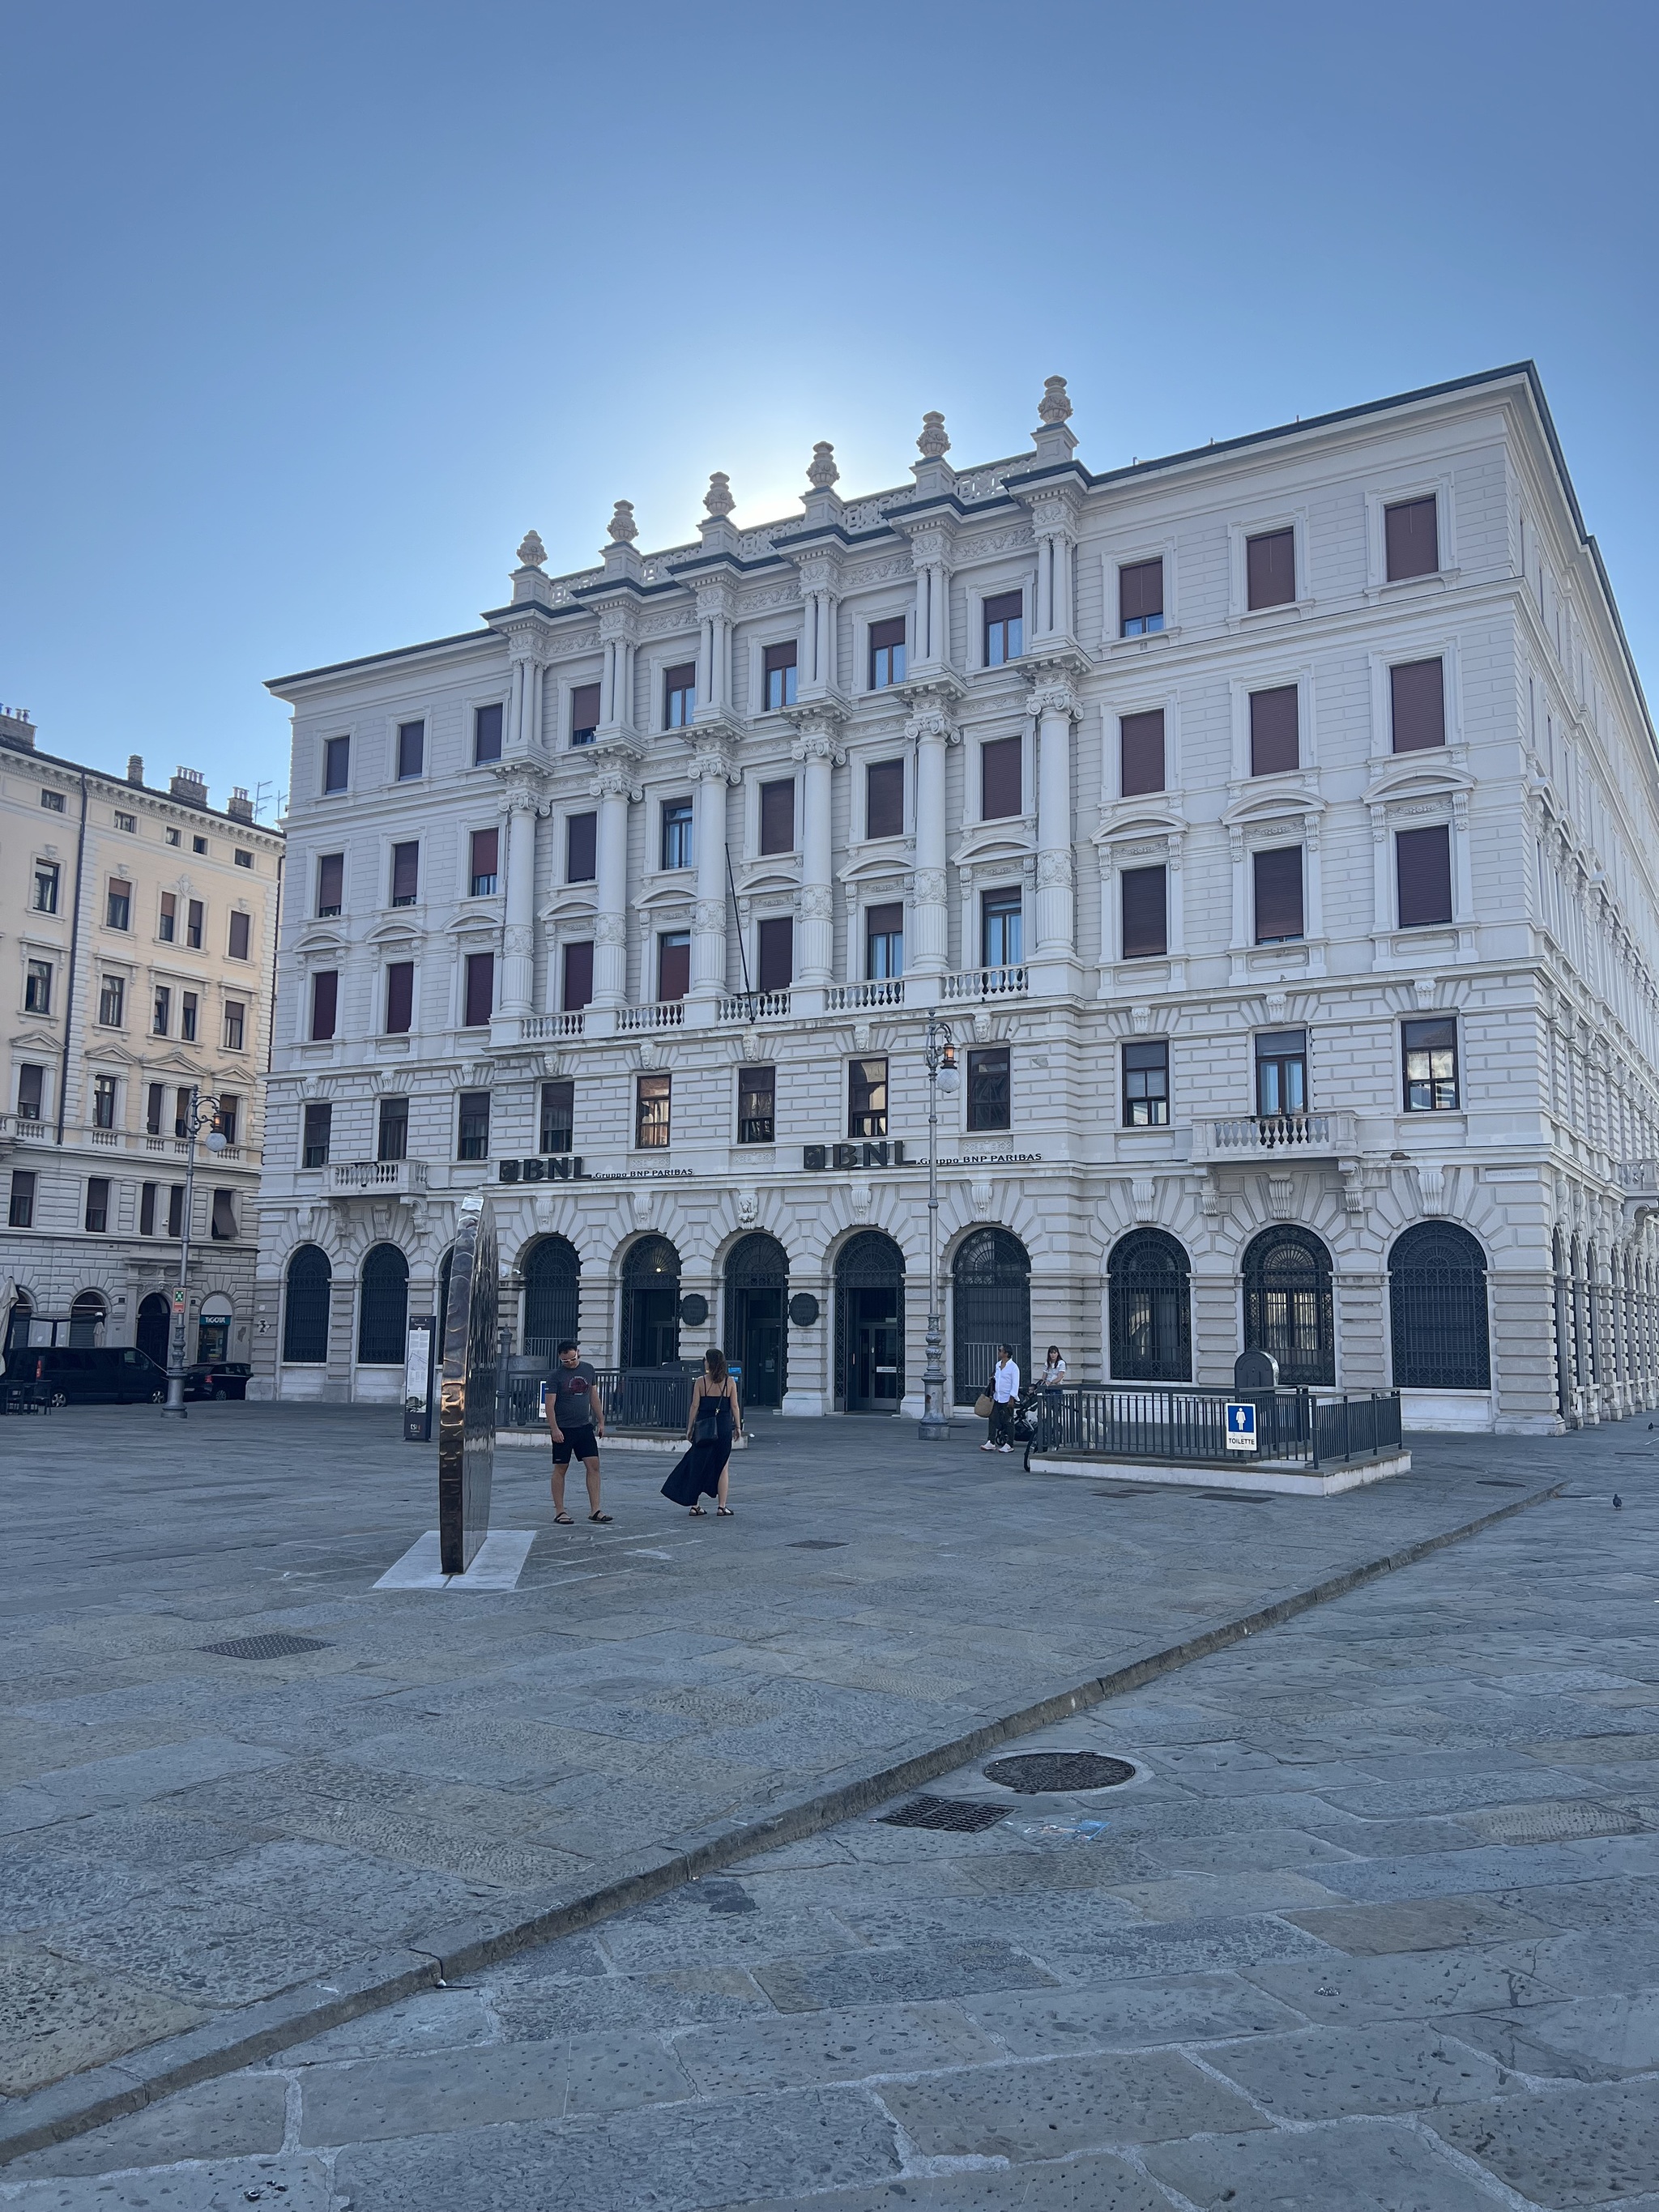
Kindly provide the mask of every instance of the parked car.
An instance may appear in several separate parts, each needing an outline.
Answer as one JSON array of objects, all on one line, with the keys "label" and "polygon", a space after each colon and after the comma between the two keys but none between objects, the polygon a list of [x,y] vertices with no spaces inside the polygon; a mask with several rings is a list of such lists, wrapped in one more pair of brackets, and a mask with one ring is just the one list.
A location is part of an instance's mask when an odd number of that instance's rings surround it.
[{"label": "parked car", "polygon": [[194,1364],[185,1370],[183,1395],[188,1400],[244,1400],[252,1370],[250,1363],[222,1362]]},{"label": "parked car", "polygon": [[7,1358],[4,1373],[7,1382],[36,1382],[46,1387],[52,1403],[163,1403],[167,1395],[167,1375],[147,1354],[133,1347],[40,1347],[15,1348]]}]

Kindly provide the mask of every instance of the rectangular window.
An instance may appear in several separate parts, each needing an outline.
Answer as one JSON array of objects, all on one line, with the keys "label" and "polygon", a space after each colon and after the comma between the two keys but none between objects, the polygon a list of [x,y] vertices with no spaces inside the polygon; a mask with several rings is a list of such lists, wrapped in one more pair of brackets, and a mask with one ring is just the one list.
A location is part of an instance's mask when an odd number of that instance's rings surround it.
[{"label": "rectangular window", "polygon": [[194,854],[204,856],[208,854],[208,841],[204,836],[192,836],[191,844]]},{"label": "rectangular window", "polygon": [[1258,1116],[1267,1118],[1300,1115],[1307,1109],[1306,1035],[1303,1030],[1258,1033],[1255,1039],[1256,1104]]},{"label": "rectangular window", "polygon": [[50,1015],[52,1009],[52,963],[46,961],[31,959],[27,962],[25,981],[25,1012],[44,1016]]},{"label": "rectangular window", "polygon": [[113,812],[113,825],[118,830],[129,834],[137,835],[137,823],[136,816],[118,810]]},{"label": "rectangular window", "polygon": [[773,1066],[741,1066],[738,1073],[738,1140],[739,1144],[772,1144],[775,1138],[775,1071]]},{"label": "rectangular window", "polygon": [[1405,1021],[1402,1024],[1403,1086],[1404,1106],[1407,1112],[1455,1111],[1459,1107],[1456,1021],[1451,1018]]},{"label": "rectangular window", "polygon": [[186,945],[191,949],[201,949],[204,942],[204,909],[202,901],[192,899],[187,902],[185,939]]},{"label": "rectangular window", "polygon": [[574,1081],[568,1079],[545,1081],[541,1085],[538,1151],[544,1155],[569,1155],[574,1147]]},{"label": "rectangular window", "polygon": [[981,745],[981,819],[988,820],[1019,816],[1023,808],[1023,740],[1018,736]]},{"label": "rectangular window", "polygon": [[125,984],[122,978],[106,975],[101,980],[99,1018],[100,1024],[118,1028],[123,1024],[125,1009]]},{"label": "rectangular window", "polygon": [[251,915],[245,912],[233,912],[228,918],[228,957],[246,962],[250,956]]},{"label": "rectangular window", "polygon": [[185,1219],[185,1188],[181,1185],[169,1186],[167,1234],[170,1238],[178,1239],[182,1237]]},{"label": "rectangular window", "polygon": [[392,847],[391,903],[395,908],[406,908],[415,905],[418,897],[419,859],[419,841],[397,842]]},{"label": "rectangular window", "polygon": [[184,1140],[189,1137],[191,1111],[192,1092],[189,1086],[180,1086],[175,1090],[174,1099],[173,1133],[176,1139]]},{"label": "rectangular window", "polygon": [[156,1203],[158,1186],[155,1182],[146,1182],[141,1187],[139,1213],[139,1234],[147,1237],[156,1234]]},{"label": "rectangular window", "polygon": [[153,1006],[152,1035],[166,1036],[170,1034],[172,992],[169,987],[158,986],[154,990]]},{"label": "rectangular window", "polygon": [[149,1136],[161,1135],[165,1103],[165,1090],[162,1085],[152,1082],[147,1088],[145,1128]]},{"label": "rectangular window", "polygon": [[34,862],[33,910],[46,914],[55,914],[58,911],[59,868],[57,863],[40,860]]},{"label": "rectangular window", "polygon": [[42,1116],[45,1081],[45,1070],[40,1064],[22,1063],[19,1066],[16,1112],[19,1121],[40,1121]]},{"label": "rectangular window", "polygon": [[470,842],[469,878],[471,896],[490,896],[495,895],[498,885],[499,852],[499,827],[472,831]]},{"label": "rectangular window", "polygon": [[983,603],[983,661],[987,667],[999,666],[1018,658],[1023,651],[1023,592],[1017,591],[987,598]]},{"label": "rectangular window", "polygon": [[1396,753],[1443,746],[1446,742],[1443,671],[1440,659],[1393,665],[1390,671],[1392,749]]},{"label": "rectangular window", "polygon": [[591,940],[564,944],[562,957],[562,1007],[564,1012],[579,1012],[592,1003],[593,984],[593,945]]},{"label": "rectangular window", "polygon": [[786,916],[763,919],[757,925],[757,988],[763,993],[788,991],[793,981],[793,918]]},{"label": "rectangular window", "polygon": [[794,850],[794,808],[795,786],[793,778],[762,784],[759,794],[760,825],[760,851],[763,855],[789,854]]},{"label": "rectangular window", "polygon": [[1296,598],[1294,530],[1285,529],[1248,538],[1246,545],[1247,604],[1250,611],[1294,602]]},{"label": "rectangular window", "polygon": [[347,790],[349,781],[350,740],[349,736],[338,736],[325,741],[323,787],[325,794]]},{"label": "rectangular window", "polygon": [[570,742],[573,746],[593,743],[599,724],[601,708],[601,685],[596,683],[572,688],[571,696],[571,722]]},{"label": "rectangular window", "polygon": [[665,870],[690,867],[693,861],[693,804],[689,798],[665,801],[661,807],[660,866]]},{"label": "rectangular window", "polygon": [[383,1162],[403,1162],[408,1158],[409,1100],[407,1095],[384,1096],[378,1101],[377,1160]]},{"label": "rectangular window", "polygon": [[483,1160],[488,1157],[489,1145],[490,1094],[488,1091],[461,1091],[459,1097],[457,1158],[460,1160]]},{"label": "rectangular window", "polygon": [[763,703],[765,710],[775,710],[795,704],[797,696],[797,643],[791,641],[786,643],[765,647],[763,653]]},{"label": "rectangular window", "polygon": [[337,1004],[338,974],[336,970],[315,972],[313,978],[312,1015],[310,1034],[312,1041],[329,1041],[335,1036]]},{"label": "rectangular window", "polygon": [[887,1079],[888,1064],[885,1056],[855,1059],[848,1063],[848,1138],[880,1139],[886,1137],[888,1114]]},{"label": "rectangular window", "polygon": [[871,907],[866,912],[866,974],[868,980],[890,980],[903,975],[903,939],[904,909],[902,902]]},{"label": "rectangular window", "polygon": [[567,850],[566,882],[571,884],[595,881],[597,875],[597,813],[590,811],[569,816],[567,820]]},{"label": "rectangular window", "polygon": [[674,932],[658,935],[657,998],[661,1003],[683,1000],[690,987],[690,937],[688,933]]},{"label": "rectangular window", "polygon": [[343,853],[319,855],[318,868],[316,913],[319,919],[341,915],[343,904],[344,856]]},{"label": "rectangular window", "polygon": [[87,1181],[84,1219],[85,1231],[91,1233],[105,1233],[108,1225],[110,1182],[107,1178],[92,1177]]},{"label": "rectangular window", "polygon": [[223,1042],[225,1050],[237,1052],[245,1049],[246,1020],[245,1002],[226,1000],[223,1010]]},{"label": "rectangular window", "polygon": [[185,1042],[193,1042],[197,1041],[199,999],[198,993],[184,992],[181,995],[180,1018],[180,1039]]},{"label": "rectangular window", "polygon": [[112,878],[108,883],[106,899],[106,926],[113,930],[127,931],[130,927],[131,887],[130,881]]},{"label": "rectangular window", "polygon": [[309,1102],[304,1106],[303,1126],[302,1166],[309,1170],[325,1166],[329,1163],[331,1130],[331,1103],[325,1102]]},{"label": "rectangular window", "polygon": [[1122,1123],[1125,1127],[1165,1127],[1170,1121],[1168,1040],[1141,1042],[1126,1042],[1122,1048]]},{"label": "rectangular window", "polygon": [[386,969],[385,1032],[389,1035],[406,1035],[412,1027],[413,994],[415,969],[412,962],[389,963]]},{"label": "rectangular window", "polygon": [[640,1149],[667,1149],[671,1133],[671,1076],[666,1073],[639,1074],[636,1079],[635,1146]]},{"label": "rectangular window", "polygon": [[177,848],[181,845],[181,832],[177,827],[169,825],[165,828],[164,833],[166,842],[169,847]]},{"label": "rectangular window", "polygon": [[1162,557],[1119,568],[1120,634],[1123,636],[1135,636],[1162,631],[1164,626]]},{"label": "rectangular window", "polygon": [[214,1241],[233,1241],[238,1234],[234,1207],[235,1193],[230,1189],[220,1188],[213,1190],[210,1227],[210,1239]]},{"label": "rectangular window", "polygon": [[872,623],[869,631],[869,689],[889,688],[903,681],[906,671],[906,623],[903,616]]},{"label": "rectangular window", "polygon": [[239,867],[250,871],[254,868],[254,855],[252,850],[245,848],[236,848],[234,855],[234,864]]},{"label": "rectangular window", "polygon": [[1437,573],[1440,566],[1436,497],[1431,495],[1385,507],[1384,519],[1387,580],[1392,581]]},{"label": "rectangular window", "polygon": [[60,790],[43,789],[40,795],[40,802],[43,808],[61,813],[65,811],[64,795]]},{"label": "rectangular window", "polygon": [[14,1170],[11,1174],[8,1220],[9,1228],[28,1230],[33,1224],[36,1177],[34,1170]]},{"label": "rectangular window", "polygon": [[1126,959],[1165,956],[1168,949],[1167,927],[1166,871],[1164,866],[1124,871],[1121,878],[1122,957]]},{"label": "rectangular window", "polygon": [[673,665],[665,672],[664,682],[665,690],[664,726],[667,730],[681,730],[691,726],[695,714],[696,702],[695,662]]},{"label": "rectangular window", "polygon": [[161,896],[158,927],[158,936],[161,941],[169,943],[175,941],[177,924],[177,898],[173,893],[164,893]]},{"label": "rectangular window", "polygon": [[225,1138],[228,1147],[237,1144],[240,1116],[240,1098],[234,1094],[221,1093],[214,1126]]},{"label": "rectangular window", "polygon": [[1255,940],[1259,944],[1300,939],[1304,933],[1302,848],[1296,846],[1255,852],[1253,856]]},{"label": "rectangular window", "polygon": [[1255,776],[1295,770],[1299,765],[1299,722],[1297,687],[1287,685],[1249,695],[1251,775]]},{"label": "rectangular window", "polygon": [[114,1129],[117,1091],[116,1079],[107,1075],[99,1075],[94,1078],[93,1092],[94,1127],[101,1130]]},{"label": "rectangular window", "polygon": [[1006,1046],[969,1051],[967,1056],[967,1128],[971,1132],[1008,1130],[1012,1126],[1012,1103],[1010,1050]]},{"label": "rectangular window", "polygon": [[1159,708],[1121,718],[1121,791],[1123,797],[1164,791],[1166,786],[1164,712]]},{"label": "rectangular window", "polygon": [[503,705],[498,701],[477,708],[474,714],[474,764],[483,764],[501,759],[503,736]]},{"label": "rectangular window", "polygon": [[400,724],[398,728],[397,746],[397,776],[399,781],[418,779],[423,773],[425,726],[423,720],[416,720]]},{"label": "rectangular window", "polygon": [[983,893],[981,905],[981,965],[987,967],[1018,966],[1023,961],[1023,897],[1018,890],[1000,890]]},{"label": "rectangular window", "polygon": [[1399,927],[1403,928],[1449,925],[1453,918],[1449,830],[1443,824],[1395,833],[1395,850]]},{"label": "rectangular window", "polygon": [[866,836],[873,839],[902,836],[904,825],[904,766],[901,759],[871,763],[866,769]]},{"label": "rectangular window", "polygon": [[464,1004],[464,1026],[470,1028],[485,1027],[489,1024],[493,1009],[495,955],[487,951],[466,955],[465,967]]}]

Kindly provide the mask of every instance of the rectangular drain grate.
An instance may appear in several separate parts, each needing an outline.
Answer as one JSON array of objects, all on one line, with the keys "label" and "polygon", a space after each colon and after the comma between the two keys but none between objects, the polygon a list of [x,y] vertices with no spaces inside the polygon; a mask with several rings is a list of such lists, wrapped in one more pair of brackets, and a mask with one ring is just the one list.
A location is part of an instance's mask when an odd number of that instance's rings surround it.
[{"label": "rectangular drain grate", "polygon": [[253,1661],[270,1660],[329,1648],[327,1640],[275,1632],[198,1647],[205,1653]]},{"label": "rectangular drain grate", "polygon": [[1006,1818],[1007,1808],[1004,1805],[939,1798],[923,1794],[891,1813],[878,1817],[882,1824],[939,1831],[977,1832],[1000,1824]]},{"label": "rectangular drain grate", "polygon": [[1516,1488],[1521,1488],[1528,1486],[1523,1482],[1496,1478],[1480,1478],[1477,1482],[1476,1486],[1493,1486]]},{"label": "rectangular drain grate", "polygon": [[1253,1504],[1272,1502],[1272,1493],[1253,1493],[1233,1491],[1205,1490],[1195,1493],[1202,1499],[1215,1502],[1239,1502]]},{"label": "rectangular drain grate", "polygon": [[790,1544],[789,1548],[822,1549],[847,1547],[847,1540],[796,1540]]}]

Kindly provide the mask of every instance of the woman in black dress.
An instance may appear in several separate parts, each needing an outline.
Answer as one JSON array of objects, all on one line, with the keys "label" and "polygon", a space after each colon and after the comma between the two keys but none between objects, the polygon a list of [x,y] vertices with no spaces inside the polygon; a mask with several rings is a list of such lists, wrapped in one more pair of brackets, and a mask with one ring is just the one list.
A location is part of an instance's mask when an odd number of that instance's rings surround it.
[{"label": "woman in black dress", "polygon": [[690,1447],[662,1486],[662,1494],[688,1509],[693,1518],[704,1516],[703,1495],[714,1495],[719,1517],[734,1517],[728,1504],[729,1458],[735,1436],[741,1435],[741,1414],[736,1383],[729,1374],[723,1352],[712,1348],[704,1354],[703,1371],[693,1385],[688,1424]]}]

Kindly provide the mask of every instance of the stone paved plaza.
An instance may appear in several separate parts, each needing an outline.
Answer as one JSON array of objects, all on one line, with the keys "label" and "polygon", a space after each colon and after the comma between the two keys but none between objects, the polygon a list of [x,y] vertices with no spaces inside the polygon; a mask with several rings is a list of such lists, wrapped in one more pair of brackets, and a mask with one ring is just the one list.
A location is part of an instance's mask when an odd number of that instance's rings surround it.
[{"label": "stone paved plaza", "polygon": [[[654,1496],[665,1462],[614,1456],[607,1532],[552,1530],[539,1455],[501,1455],[496,1524],[540,1532],[515,1593],[372,1593],[370,1584],[430,1521],[430,1460],[393,1439],[386,1415],[228,1407],[172,1434],[90,1411],[8,1430],[7,1481],[20,1541],[11,1589],[5,1858],[9,2117],[52,2077],[221,2026],[272,1992],[445,1940],[457,1924],[502,1924],[820,1790],[1558,1482],[1568,1494],[1017,1746],[1087,1744],[1131,1756],[1141,1778],[1085,1809],[1109,1822],[1095,1842],[889,1827],[866,1814],[197,2087],[7,2167],[0,2199],[29,2207],[1053,2207],[1630,2205],[1659,2208],[1659,1995],[1650,1879],[1659,1861],[1652,1437],[1637,1423],[1564,1440],[1419,1439],[1412,1477],[1333,1501],[1209,1498],[1024,1475],[959,1441],[934,1451],[872,1425],[767,1429],[737,1467],[738,1521],[689,1525]],[[298,1661],[215,1660],[201,1644],[279,1626],[325,1640]],[[982,1801],[1003,1795],[973,1769],[928,1786]],[[1022,1826],[1081,1807],[1008,1798]]]}]

